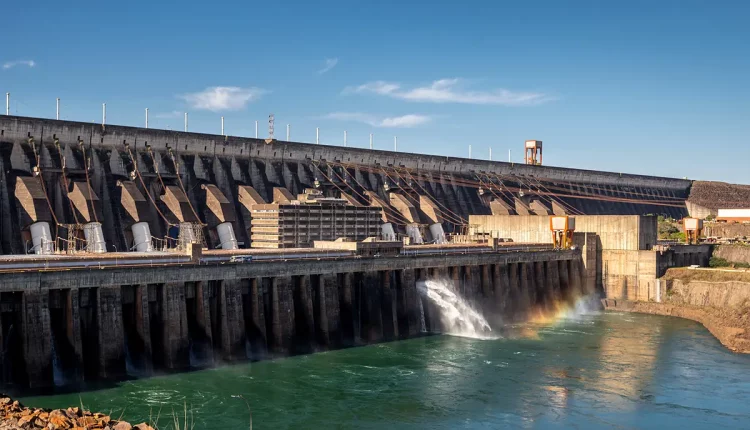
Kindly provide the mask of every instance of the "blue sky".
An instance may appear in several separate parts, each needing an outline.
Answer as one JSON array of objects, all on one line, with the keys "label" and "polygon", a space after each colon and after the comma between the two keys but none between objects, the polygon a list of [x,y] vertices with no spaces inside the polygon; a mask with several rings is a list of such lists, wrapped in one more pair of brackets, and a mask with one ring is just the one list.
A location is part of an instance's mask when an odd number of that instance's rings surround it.
[{"label": "blue sky", "polygon": [[220,116],[224,115],[227,135],[254,136],[254,120],[260,120],[261,137],[266,137],[268,113],[276,114],[276,138],[284,138],[286,124],[291,124],[291,140],[314,142],[316,127],[320,127],[321,144],[343,144],[343,130],[348,130],[349,146],[367,147],[369,133],[374,133],[376,148],[393,149],[393,135],[398,136],[399,150],[467,157],[470,143],[474,158],[487,158],[491,146],[494,158],[506,160],[512,148],[514,161],[521,161],[524,139],[544,140],[544,164],[750,184],[750,1],[608,1],[449,2],[445,1],[311,2],[116,2],[9,2],[3,6],[3,42],[0,46],[0,92],[11,92],[11,113],[26,116],[55,117],[55,97],[61,97],[61,118],[82,121],[101,121],[101,103],[107,102],[107,123],[143,126],[145,107],[150,109],[150,127],[183,129],[183,112],[190,112],[190,131],[220,133]]}]

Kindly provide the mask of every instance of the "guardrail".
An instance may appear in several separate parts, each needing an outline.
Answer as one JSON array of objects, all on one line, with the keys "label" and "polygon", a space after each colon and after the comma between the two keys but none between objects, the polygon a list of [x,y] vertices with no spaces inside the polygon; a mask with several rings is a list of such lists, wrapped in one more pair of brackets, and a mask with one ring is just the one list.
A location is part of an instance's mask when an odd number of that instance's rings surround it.
[{"label": "guardrail", "polygon": [[[0,261],[0,272],[12,272],[63,269],[89,269],[155,267],[191,264],[191,257],[187,255],[176,255],[157,259],[145,258],[113,258],[91,259],[49,259],[30,261]],[[299,260],[319,260],[349,258],[364,258],[349,251],[322,252],[254,254],[202,256],[197,264],[251,264],[257,262]],[[461,247],[414,249],[404,249],[398,256],[443,255],[470,254],[480,254],[547,251],[554,250],[550,245],[519,245],[502,247],[497,249],[478,247]]]}]

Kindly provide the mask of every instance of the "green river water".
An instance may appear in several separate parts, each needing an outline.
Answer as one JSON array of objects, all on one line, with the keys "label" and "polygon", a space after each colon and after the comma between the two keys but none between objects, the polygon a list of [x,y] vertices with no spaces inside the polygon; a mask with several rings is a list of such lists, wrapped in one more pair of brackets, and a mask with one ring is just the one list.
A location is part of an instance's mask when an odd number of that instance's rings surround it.
[{"label": "green river water", "polygon": [[123,382],[114,386],[77,393],[20,398],[27,406],[62,407],[84,404],[86,408],[119,416],[133,423],[155,419],[160,409],[159,428],[171,426],[173,408],[181,417],[186,403],[197,429],[248,429],[251,409],[254,429],[311,428],[365,428],[370,429],[427,428],[431,429],[556,428],[594,429],[667,428],[750,428],[750,357],[727,352],[699,323],[673,318],[632,314],[604,313],[577,317],[546,325],[527,324],[516,327],[514,338],[480,340],[450,336],[435,336],[289,358]]}]

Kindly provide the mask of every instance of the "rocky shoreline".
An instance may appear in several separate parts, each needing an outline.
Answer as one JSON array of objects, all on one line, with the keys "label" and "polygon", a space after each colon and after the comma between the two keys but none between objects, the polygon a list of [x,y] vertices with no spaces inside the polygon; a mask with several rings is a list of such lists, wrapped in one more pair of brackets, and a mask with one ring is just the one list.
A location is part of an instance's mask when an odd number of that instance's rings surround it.
[{"label": "rocky shoreline", "polygon": [[25,407],[19,402],[5,395],[0,395],[0,430],[19,429],[73,429],[77,430],[90,429],[115,430],[155,430],[145,422],[134,426],[127,422],[113,419],[109,416],[101,413],[96,413],[76,407],[72,407],[65,409],[57,409],[31,408]]},{"label": "rocky shoreline", "polygon": [[704,307],[682,304],[643,302],[635,302],[617,299],[603,299],[602,304],[607,311],[619,311],[679,317],[692,320],[702,324],[729,350],[739,353],[750,354],[750,316],[741,309],[720,309],[712,307]]}]

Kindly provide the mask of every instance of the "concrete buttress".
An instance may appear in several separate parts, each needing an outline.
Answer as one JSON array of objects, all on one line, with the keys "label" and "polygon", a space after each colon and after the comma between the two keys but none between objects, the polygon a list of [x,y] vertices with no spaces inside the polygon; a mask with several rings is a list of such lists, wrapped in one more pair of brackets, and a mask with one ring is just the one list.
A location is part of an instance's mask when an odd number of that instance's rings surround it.
[{"label": "concrete buttress", "polygon": [[134,293],[135,319],[135,329],[144,350],[143,353],[144,358],[143,362],[144,370],[150,373],[152,369],[153,350],[152,349],[150,321],[149,302],[148,285],[136,285]]},{"label": "concrete buttress", "polygon": [[399,296],[397,317],[399,322],[399,332],[401,337],[412,337],[418,335],[421,330],[419,295],[416,288],[415,269],[404,269],[399,272],[399,287],[398,292]]},{"label": "concrete buttress", "polygon": [[159,299],[162,310],[162,317],[163,361],[166,368],[172,370],[189,368],[190,363],[189,344],[189,331],[187,319],[185,285],[181,283],[165,283],[159,290]]},{"label": "concrete buttress", "polygon": [[[355,344],[355,324],[353,304],[354,304],[352,284],[353,282],[353,274],[348,272],[347,273],[339,274],[338,278],[340,283],[339,293],[340,311],[340,316],[343,345],[350,346]],[[358,334],[358,326],[356,329]]]},{"label": "concrete buttress", "polygon": [[294,336],[295,338],[295,326],[294,303],[291,277],[276,277],[272,279],[271,290],[271,302],[272,340],[271,345],[274,353],[282,354],[286,354],[292,351]]},{"label": "concrete buttress", "polygon": [[23,332],[23,346],[27,377],[30,388],[40,388],[52,386],[53,380],[51,334],[49,307],[49,295],[47,291],[25,291],[22,298],[23,322],[22,326]]},{"label": "concrete buttress", "polygon": [[73,369],[74,379],[78,382],[83,376],[83,358],[82,339],[80,323],[78,289],[72,289],[67,291],[64,304],[65,308],[66,322],[66,336],[69,343],[72,346],[74,355],[74,364],[75,368]]},{"label": "concrete buttress", "polygon": [[381,279],[382,281],[380,290],[382,310],[381,308],[383,336],[385,340],[393,340],[398,338],[397,300],[395,280],[395,272],[390,270],[381,272]]},{"label": "concrete buttress", "polygon": [[383,323],[381,305],[380,289],[382,282],[384,282],[381,272],[364,272],[362,279],[361,299],[362,301],[361,305],[362,319],[361,328],[364,341],[369,343],[382,341],[383,337]]},{"label": "concrete buttress", "polygon": [[561,299],[567,302],[571,299],[575,299],[575,296],[571,295],[569,265],[568,260],[558,260],[559,278],[561,297]]},{"label": "concrete buttress", "polygon": [[252,358],[259,358],[264,357],[268,350],[266,319],[264,309],[264,295],[262,279],[253,279],[250,281],[249,296],[249,318],[246,319],[246,334],[251,345]]},{"label": "concrete buttress", "polygon": [[96,309],[97,313],[99,357],[99,376],[103,379],[111,379],[120,377],[125,374],[125,343],[123,325],[122,306],[121,287],[101,287],[96,289],[97,304]]},{"label": "concrete buttress", "polygon": [[[217,312],[212,312],[211,300],[212,286],[212,282],[208,281],[185,285],[186,289],[194,286],[194,323],[194,329],[189,331],[191,354],[200,365],[208,365],[212,364],[214,360],[213,346],[214,342],[213,335],[213,328],[215,324],[212,318],[218,318]],[[188,327],[190,327],[190,322],[188,319]]]},{"label": "concrete buttress", "polygon": [[334,347],[340,346],[342,342],[341,315],[339,301],[339,288],[337,276],[334,274],[326,274],[321,276],[321,283],[323,287],[323,294],[325,298],[325,310],[328,333],[328,345]]},{"label": "concrete buttress", "polygon": [[221,337],[222,359],[232,361],[245,357],[245,327],[242,303],[242,286],[238,280],[223,280],[220,286],[220,299],[219,304],[221,319]]},{"label": "concrete buttress", "polygon": [[[316,344],[325,344],[323,338],[324,326],[321,325],[321,319],[318,315],[320,308],[315,306],[315,298],[319,289],[320,276],[302,275],[304,276],[293,277],[294,287],[295,340],[294,348],[301,352],[308,352],[314,349]],[[312,286],[313,281],[317,284]]]}]

